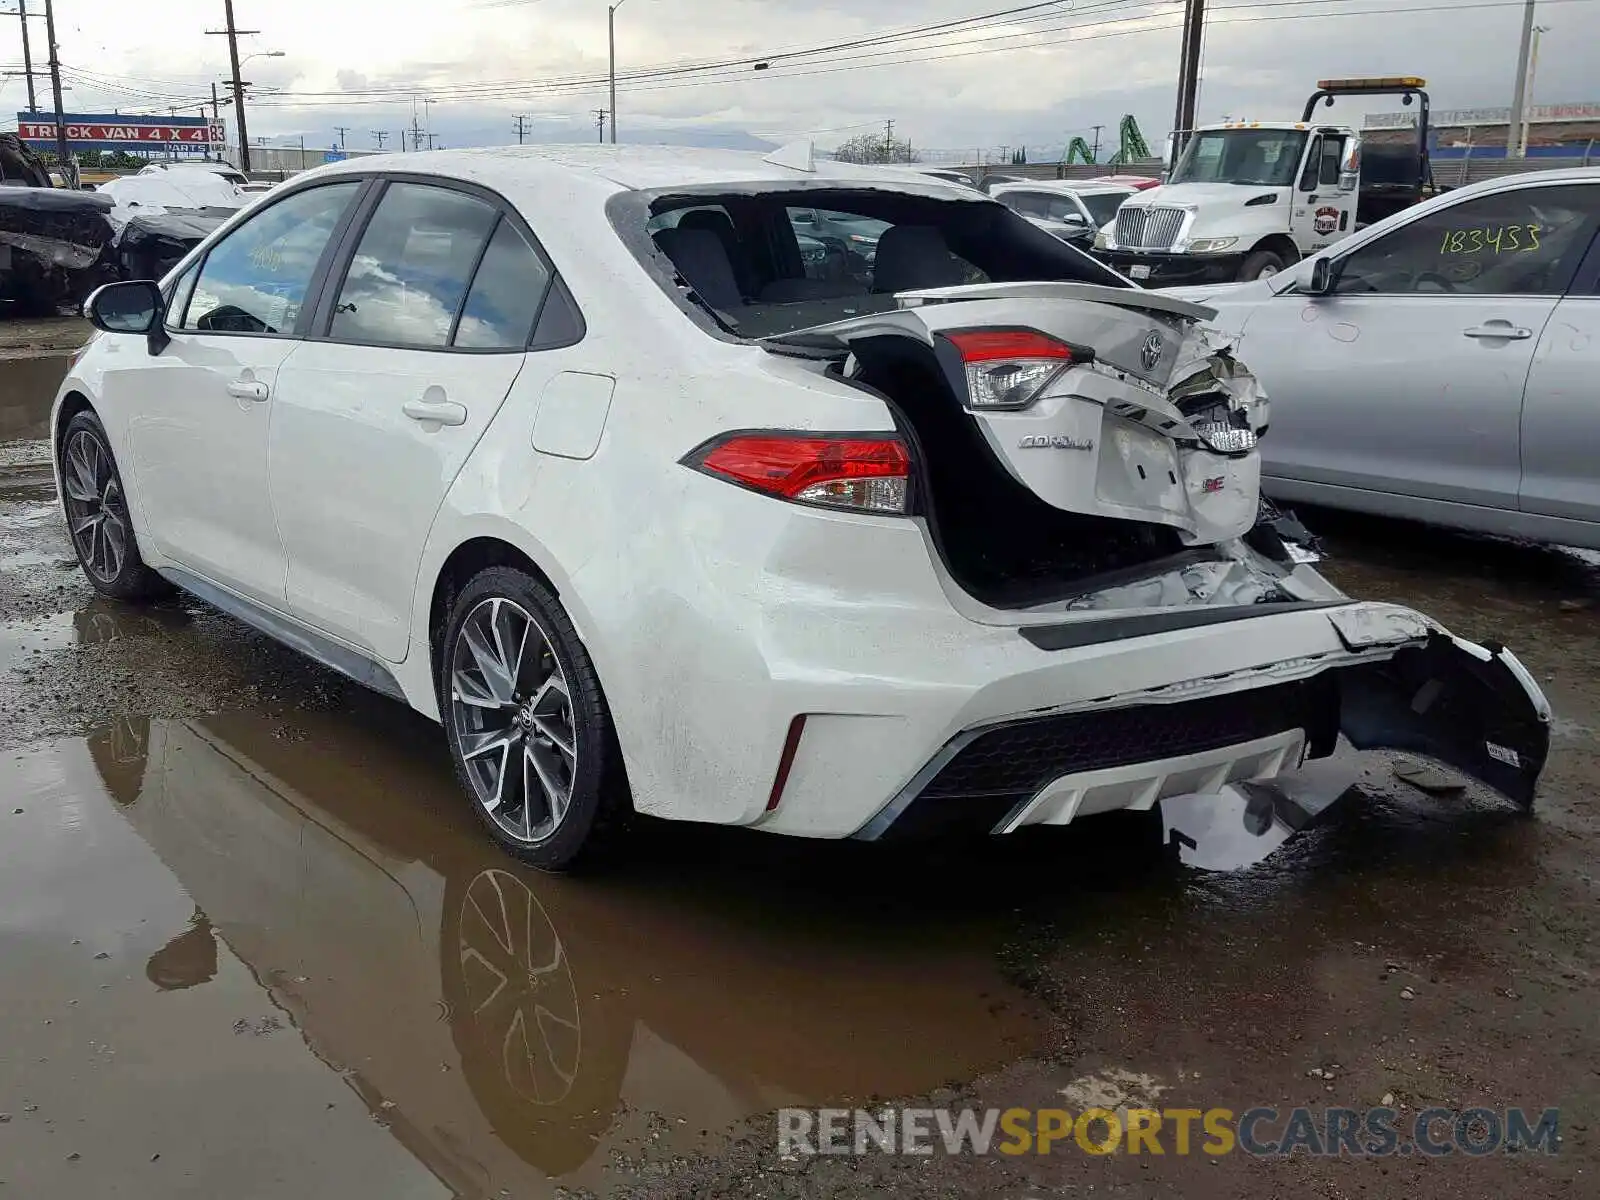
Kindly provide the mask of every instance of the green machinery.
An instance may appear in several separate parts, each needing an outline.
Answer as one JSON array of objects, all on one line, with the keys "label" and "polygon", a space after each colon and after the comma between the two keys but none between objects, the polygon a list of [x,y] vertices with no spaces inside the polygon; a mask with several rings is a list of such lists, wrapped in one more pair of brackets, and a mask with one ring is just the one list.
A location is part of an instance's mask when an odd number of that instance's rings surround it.
[{"label": "green machinery", "polygon": [[[1119,148],[1108,161],[1108,165],[1125,165],[1133,162],[1149,160],[1152,155],[1133,114],[1125,114],[1119,123]],[[1071,139],[1062,161],[1064,165],[1082,164],[1091,166],[1096,162],[1094,152],[1085,140],[1080,136]]]}]

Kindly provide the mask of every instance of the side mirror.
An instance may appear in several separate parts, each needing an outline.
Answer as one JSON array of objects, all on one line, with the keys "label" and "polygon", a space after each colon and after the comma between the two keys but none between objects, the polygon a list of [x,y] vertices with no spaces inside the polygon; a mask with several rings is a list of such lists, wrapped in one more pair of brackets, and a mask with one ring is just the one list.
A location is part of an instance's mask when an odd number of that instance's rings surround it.
[{"label": "side mirror", "polygon": [[149,338],[151,354],[159,353],[169,341],[163,325],[164,301],[158,285],[152,281],[128,281],[104,285],[91,294],[84,306],[84,314],[96,329],[111,333],[144,334]]},{"label": "side mirror", "polygon": [[1081,229],[1088,227],[1088,222],[1080,213],[1069,213],[1062,216],[1061,220],[1063,224]]},{"label": "side mirror", "polygon": [[1322,296],[1331,295],[1337,283],[1337,273],[1332,259],[1326,257],[1315,260],[1312,265],[1311,274],[1305,289],[1308,294]]},{"label": "side mirror", "polygon": [[1340,166],[1339,189],[1344,192],[1354,192],[1359,184],[1361,152],[1361,140],[1359,136],[1352,136],[1346,142]]}]

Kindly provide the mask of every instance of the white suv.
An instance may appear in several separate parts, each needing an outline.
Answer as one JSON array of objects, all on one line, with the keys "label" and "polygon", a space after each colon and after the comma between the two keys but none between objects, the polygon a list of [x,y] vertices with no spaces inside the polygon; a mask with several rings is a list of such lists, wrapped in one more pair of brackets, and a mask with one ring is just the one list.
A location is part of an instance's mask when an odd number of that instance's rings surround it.
[{"label": "white suv", "polygon": [[[87,305],[99,333],[67,374],[52,417],[63,505],[84,570],[101,593],[136,601],[176,585],[442,723],[464,788],[493,836],[536,866],[564,867],[637,812],[821,837],[874,837],[951,823],[993,833],[1166,800],[1291,769],[1338,738],[1434,754],[1528,804],[1548,746],[1548,706],[1511,654],[1458,641],[1408,609],[1347,601],[1256,513],[1264,398],[1195,305],[1139,290],[970,188],[791,156],[623,147],[528,148],[392,156],[309,171],[263,198],[197,247],[162,283],[109,284]],[[884,225],[870,266],[834,269],[800,252],[792,215],[816,207]]]}]

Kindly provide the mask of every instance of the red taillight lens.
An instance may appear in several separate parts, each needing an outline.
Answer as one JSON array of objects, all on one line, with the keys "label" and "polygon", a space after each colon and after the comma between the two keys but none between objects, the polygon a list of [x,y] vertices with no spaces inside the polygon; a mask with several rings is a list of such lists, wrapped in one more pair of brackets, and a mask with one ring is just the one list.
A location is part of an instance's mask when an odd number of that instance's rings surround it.
[{"label": "red taillight lens", "polygon": [[1073,356],[1071,347],[1037,331],[1025,330],[975,330],[950,332],[945,335],[956,348],[965,363],[986,362],[1017,359],[1048,359],[1071,360]]},{"label": "red taillight lens", "polygon": [[1032,329],[982,329],[947,332],[943,335],[962,362],[966,377],[969,407],[976,410],[1015,410],[1029,407],[1062,370],[1076,362],[1093,358],[1060,341]]},{"label": "red taillight lens", "polygon": [[753,489],[789,500],[865,512],[904,514],[907,507],[910,459],[904,444],[898,438],[809,435],[797,433],[732,434],[689,456],[688,465]]}]

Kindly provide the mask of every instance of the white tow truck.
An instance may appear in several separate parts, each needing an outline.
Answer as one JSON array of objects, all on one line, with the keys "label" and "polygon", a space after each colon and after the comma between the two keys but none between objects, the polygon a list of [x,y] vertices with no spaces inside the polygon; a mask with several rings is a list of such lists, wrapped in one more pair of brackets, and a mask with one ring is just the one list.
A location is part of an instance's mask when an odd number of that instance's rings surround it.
[{"label": "white tow truck", "polygon": [[[1421,77],[1320,80],[1297,122],[1230,122],[1196,128],[1183,146],[1165,184],[1130,198],[1094,240],[1096,254],[1136,282],[1153,287],[1254,280],[1277,272],[1370,223],[1434,192],[1428,149],[1429,99]],[[1314,120],[1318,106],[1332,106],[1338,96],[1399,94],[1406,106],[1419,106],[1414,140],[1365,146],[1357,128],[1319,124]]]}]

